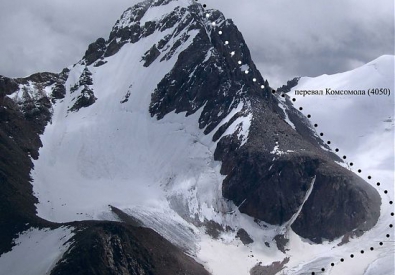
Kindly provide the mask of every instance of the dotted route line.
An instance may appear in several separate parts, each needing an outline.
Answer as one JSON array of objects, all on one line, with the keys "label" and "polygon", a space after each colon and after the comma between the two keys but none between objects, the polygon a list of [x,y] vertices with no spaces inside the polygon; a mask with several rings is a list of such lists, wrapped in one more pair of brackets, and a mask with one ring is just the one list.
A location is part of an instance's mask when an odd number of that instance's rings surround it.
[{"label": "dotted route line", "polygon": [[[382,241],[378,242],[380,248],[384,245],[384,242],[389,242],[393,243],[393,241]],[[282,92],[281,97],[285,98],[286,97],[290,98],[289,96]],[[317,272],[321,273],[327,270],[323,267]],[[210,14],[206,12],[205,16],[208,20],[210,18]],[[386,240],[392,236],[389,233],[385,235]],[[358,254],[363,254],[367,251],[363,250],[359,250]],[[345,257],[340,259],[340,264],[346,261]],[[375,246],[371,246],[368,250],[373,251],[375,250]],[[352,259],[355,258],[355,254],[351,254],[348,256]],[[214,28],[216,26],[216,22],[211,22],[211,24]],[[231,58],[235,55],[234,51],[230,52]],[[263,84],[259,83],[261,89],[264,89],[265,87]],[[272,90],[272,94],[274,95],[278,92],[276,90]],[[307,114],[307,118],[311,120],[312,116],[309,114]],[[224,45],[229,45],[229,41],[224,41]],[[389,199],[389,204],[393,206],[393,201]],[[369,175],[367,178],[368,180],[372,180],[372,176]],[[392,229],[394,225],[391,223],[388,228]],[[217,34],[222,35],[223,33],[220,29]],[[339,153],[340,151],[337,147],[334,152]],[[383,193],[388,195],[388,190],[384,190]],[[242,65],[242,61],[237,61],[238,65]],[[291,98],[292,102],[296,102],[296,98]],[[303,107],[298,107],[299,111],[303,111]],[[313,126],[318,129],[318,124],[315,123]],[[344,155],[342,157],[344,161],[348,158]],[[360,173],[363,171],[359,168],[356,172]],[[375,184],[379,187],[382,183],[378,182]],[[333,267],[336,265],[332,262],[329,266]],[[322,132],[318,134],[322,137],[325,135]],[[389,214],[394,218],[394,211]],[[202,4],[203,8],[205,8],[208,6],[206,4]],[[257,79],[253,78],[252,81],[257,83]],[[349,165],[354,167],[354,163],[350,162]],[[249,74],[249,70],[245,70],[245,74]],[[326,143],[329,145],[332,143],[328,140]],[[311,272],[311,275],[316,275],[316,272]],[[198,2],[198,0],[193,1]]]}]

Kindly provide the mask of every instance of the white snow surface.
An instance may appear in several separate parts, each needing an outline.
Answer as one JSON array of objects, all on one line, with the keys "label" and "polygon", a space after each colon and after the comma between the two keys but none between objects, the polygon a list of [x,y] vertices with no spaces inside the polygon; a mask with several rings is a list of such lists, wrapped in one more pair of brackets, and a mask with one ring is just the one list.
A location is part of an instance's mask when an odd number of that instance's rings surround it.
[{"label": "white snow surface", "polygon": [[[319,272],[322,267],[326,267],[326,274],[360,274],[377,271],[380,255],[394,253],[393,243],[377,248],[377,242],[383,239],[388,230],[391,208],[387,202],[389,198],[393,199],[393,152],[394,132],[393,97],[334,96],[308,97],[297,97],[296,107],[302,106],[313,118],[328,139],[355,163],[353,167],[363,169],[362,177],[366,178],[368,174],[382,183],[379,190],[383,197],[382,218],[373,230],[343,246],[337,246],[341,239],[316,245],[304,240],[288,229],[287,233],[290,243],[286,254],[280,253],[272,239],[284,228],[254,222],[252,218],[240,213],[235,205],[223,199],[221,185],[224,178],[219,172],[221,163],[213,160],[213,155],[216,145],[212,140],[213,132],[206,136],[197,125],[201,110],[192,115],[170,113],[160,120],[150,116],[148,109],[152,93],[159,82],[173,67],[177,59],[177,54],[191,43],[197,32],[190,32],[190,37],[177,51],[169,61],[159,62],[160,56],[147,69],[140,64],[141,58],[148,49],[172,30],[156,32],[134,44],[125,44],[116,55],[106,58],[107,63],[99,67],[89,66],[94,83],[93,88],[97,101],[92,105],[77,112],[68,112],[75,94],[70,94],[70,87],[76,83],[84,68],[80,63],[71,68],[70,76],[66,83],[67,91],[66,97],[54,105],[54,115],[41,138],[43,143],[39,159],[35,161],[32,173],[34,193],[39,200],[37,207],[38,215],[48,220],[58,222],[92,219],[117,219],[110,212],[108,205],[112,205],[138,218],[174,243],[184,248],[215,275],[230,275],[249,274],[249,270],[256,264],[266,265],[291,257],[282,274],[309,274],[313,271]],[[394,91],[393,78],[393,56],[384,56],[353,71],[335,75],[312,78],[302,78],[296,89],[325,89],[389,87]],[[206,235],[204,228],[197,228],[190,221],[214,220],[235,230],[222,233],[217,241]],[[237,133],[244,143],[247,139],[252,116],[248,114],[233,123],[224,135]],[[378,249],[359,256],[363,260],[356,269],[351,259],[339,264],[340,258],[367,248],[368,243]],[[238,228],[244,228],[255,241],[246,247],[235,237]],[[220,123],[219,127],[231,119],[234,114],[244,107],[242,102]],[[146,16],[146,20],[151,20],[160,13],[154,10]],[[131,93],[128,102],[120,103],[127,93]],[[273,154],[280,154],[279,148],[274,148]],[[389,190],[389,195],[383,195],[383,189]],[[331,262],[337,263],[333,269],[329,266]]]},{"label": "white snow surface", "polygon": [[153,21],[157,21],[161,19],[169,10],[173,10],[177,8],[178,7],[187,7],[193,3],[192,1],[188,0],[178,0],[176,1],[171,1],[168,3],[169,4],[152,7],[149,8],[143,17],[140,21],[140,25],[144,25],[146,22]]},{"label": "white snow surface", "polygon": [[62,227],[52,230],[48,228],[44,229],[31,228],[28,230],[19,234],[18,238],[14,240],[15,245],[10,252],[5,253],[0,256],[0,274],[25,275],[40,275],[49,274],[55,265],[60,259],[72,243],[68,240],[74,235],[71,227]]},{"label": "white snow surface", "polygon": [[[243,109],[246,116],[238,118],[223,135],[231,135],[236,131],[243,145],[247,140],[252,116],[248,111],[248,102],[239,104],[209,135],[204,135],[198,124],[202,108],[194,114],[186,117],[184,113],[177,114],[172,112],[160,120],[150,115],[149,108],[151,96],[157,85],[174,66],[179,53],[188,47],[198,31],[190,31],[188,40],[182,44],[168,61],[159,62],[164,52],[147,68],[140,62],[141,58],[148,49],[168,34],[172,33],[173,29],[169,29],[163,32],[158,31],[136,43],[124,45],[116,55],[106,58],[107,63],[99,67],[89,66],[93,81],[92,89],[97,99],[93,105],[74,112],[68,112],[79,92],[70,93],[70,88],[76,84],[85,67],[81,62],[72,67],[66,85],[66,97],[55,104],[52,120],[41,137],[44,146],[39,150],[40,158],[34,162],[34,169],[31,173],[33,180],[33,191],[39,202],[36,206],[39,217],[56,222],[66,222],[80,220],[100,219],[119,220],[110,210],[109,205],[114,206],[138,218],[177,245],[185,249],[192,254],[197,254],[200,231],[190,222],[211,220],[234,227],[233,220],[228,220],[227,215],[235,206],[223,199],[221,185],[224,177],[219,173],[221,163],[213,160],[216,143],[212,141],[213,135],[219,127],[226,123],[239,111]],[[120,104],[128,93],[128,101]]]}]

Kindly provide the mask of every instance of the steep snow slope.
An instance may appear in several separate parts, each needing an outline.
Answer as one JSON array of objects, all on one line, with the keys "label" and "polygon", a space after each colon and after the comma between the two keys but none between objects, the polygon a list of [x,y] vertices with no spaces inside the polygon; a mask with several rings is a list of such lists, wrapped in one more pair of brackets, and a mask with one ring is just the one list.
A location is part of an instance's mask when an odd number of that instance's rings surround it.
[{"label": "steep snow slope", "polygon": [[[213,152],[216,143],[212,141],[213,133],[206,136],[200,128],[198,122],[201,110],[192,115],[186,117],[184,113],[172,113],[159,120],[151,116],[148,107],[151,101],[151,94],[157,85],[174,66],[179,53],[187,48],[196,35],[195,31],[178,33],[177,37],[188,37],[168,60],[154,62],[147,68],[141,62],[149,47],[175,31],[176,26],[163,31],[157,31],[133,44],[125,44],[116,55],[105,58],[106,64],[99,66],[86,66],[81,62],[70,68],[69,77],[65,85],[67,89],[65,98],[53,106],[54,112],[51,123],[47,126],[42,137],[43,146],[40,151],[40,158],[34,163],[35,167],[32,172],[34,191],[39,200],[37,207],[38,215],[48,220],[58,222],[92,219],[117,219],[110,211],[109,204],[142,219],[144,223],[158,231],[163,231],[164,224],[153,221],[164,218],[171,224],[181,224],[178,229],[186,232],[162,233],[184,248],[186,242],[179,237],[186,237],[192,250],[194,237],[190,230],[197,232],[193,224],[188,224],[185,220],[203,223],[207,220],[214,220],[222,223],[225,218],[219,213],[230,212],[231,205],[222,198],[221,187],[223,176],[219,174],[220,163],[213,160]],[[75,89],[76,85],[81,82],[81,76],[90,75],[93,84],[88,85],[96,99],[93,105],[74,112],[72,107],[78,100],[76,95],[84,88]],[[238,129],[240,138],[247,139],[249,123],[251,116],[241,117],[233,123],[223,135],[230,135]],[[141,21],[154,20],[153,14],[158,12],[159,18],[166,11],[172,11],[175,3],[154,8],[145,14]],[[229,121],[232,116],[243,108],[244,103],[240,102],[236,108],[219,124],[217,128]],[[188,1],[174,1],[179,5],[189,5]],[[121,20],[116,26],[123,25]]]},{"label": "steep snow slope", "polygon": [[32,228],[20,234],[18,238],[15,241],[15,245],[10,252],[1,255],[0,260],[0,274],[6,274],[21,275],[25,274],[34,275],[38,275],[49,274],[55,265],[61,258],[64,252],[68,249],[71,244],[69,240],[73,235],[71,227],[61,227],[53,230],[48,228],[44,229],[40,229]]},{"label": "steep snow slope", "polygon": [[[290,96],[297,99],[295,106],[304,108],[303,114],[311,114],[313,123],[318,123],[318,132],[325,132],[324,140],[330,140],[332,143],[331,147],[337,146],[343,151],[342,155],[349,155],[356,165],[364,165],[368,164],[370,168],[393,169],[393,152],[385,149],[392,148],[394,119],[394,56],[389,56],[380,57],[352,71],[331,75],[325,75],[314,78],[303,77],[299,81],[298,85],[292,89]],[[324,94],[327,87],[333,90],[365,90],[367,95],[342,95],[304,96],[295,94],[295,90],[324,90]],[[367,90],[373,88],[386,88],[391,90],[391,95],[368,95]],[[369,162],[363,161],[373,154],[373,150],[377,152],[373,158],[379,158],[377,161],[371,158]],[[381,138],[383,142],[378,142],[377,137]]]}]

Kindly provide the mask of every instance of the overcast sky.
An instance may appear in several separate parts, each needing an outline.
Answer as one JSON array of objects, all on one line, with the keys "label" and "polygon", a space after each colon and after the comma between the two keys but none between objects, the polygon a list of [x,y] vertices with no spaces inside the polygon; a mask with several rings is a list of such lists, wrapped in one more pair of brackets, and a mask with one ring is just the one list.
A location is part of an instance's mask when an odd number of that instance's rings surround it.
[{"label": "overcast sky", "polygon": [[[253,57],[264,78],[268,79],[271,85],[276,88],[295,76],[314,76],[345,71],[355,68],[384,54],[394,54],[394,0],[388,0],[236,0],[204,0],[208,7],[221,10],[227,18],[233,19],[246,40]],[[56,72],[78,61],[83,55],[88,45],[99,37],[107,38],[114,23],[127,8],[140,1],[132,0],[0,0],[0,74],[11,77],[21,77],[40,71],[51,71]]]}]

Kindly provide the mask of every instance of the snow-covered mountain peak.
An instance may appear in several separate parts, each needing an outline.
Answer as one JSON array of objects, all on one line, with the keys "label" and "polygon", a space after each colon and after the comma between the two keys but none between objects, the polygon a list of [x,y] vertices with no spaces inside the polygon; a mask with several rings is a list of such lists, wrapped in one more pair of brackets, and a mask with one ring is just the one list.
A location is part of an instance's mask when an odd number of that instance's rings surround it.
[{"label": "snow-covered mountain peak", "polygon": [[[0,111],[30,129],[30,135],[38,139],[33,146],[25,146],[28,139],[15,128],[8,128],[8,121],[0,121],[11,135],[0,135],[9,145],[22,144],[21,154],[32,151],[34,170],[28,165],[23,169],[30,172],[35,199],[30,198],[30,211],[47,220],[57,222],[92,220],[120,221],[131,226],[142,225],[153,229],[185,251],[198,254],[200,240],[210,236],[238,251],[239,241],[263,255],[283,250],[289,236],[295,233],[318,243],[326,239],[333,241],[345,234],[360,234],[376,225],[380,210],[380,197],[370,185],[337,163],[342,161],[326,146],[307,119],[293,107],[289,98],[274,96],[268,82],[263,79],[253,62],[242,36],[235,25],[218,11],[203,9],[201,5],[186,1],[145,1],[127,10],[113,27],[108,39],[100,38],[90,45],[82,59],[59,74],[45,74],[24,79],[11,79],[0,77],[0,103],[7,106]],[[258,260],[252,257],[246,266],[244,260],[235,273],[246,273]],[[10,192],[14,202],[19,201],[17,192]],[[19,137],[18,144],[12,140],[15,132]],[[29,175],[25,174],[24,183],[29,186]],[[21,156],[11,155],[18,161]],[[244,246],[240,250],[252,251]]]},{"label": "snow-covered mountain peak", "polygon": [[373,66],[377,71],[380,74],[385,78],[389,79],[393,79],[395,67],[395,56],[393,55],[382,55],[376,59],[366,64],[365,66]]},{"label": "snow-covered mountain peak", "polygon": [[[139,3],[125,11],[113,27],[108,39],[100,38],[95,42],[90,45],[81,64],[100,66],[106,62],[106,57],[112,56],[120,50],[125,44],[134,43],[151,36],[157,36],[159,39],[152,46],[150,54],[155,55],[164,48],[168,50],[170,44],[176,45],[184,43],[189,32],[193,30],[206,30],[209,36],[215,26],[212,24],[222,24],[225,20],[224,16],[218,11],[212,10],[205,12],[202,6],[196,2],[184,0],[162,1],[146,1]],[[210,20],[206,17],[209,13]],[[168,43],[171,38],[172,43]]]},{"label": "snow-covered mountain peak", "polygon": [[[207,11],[211,17],[209,21],[201,6],[188,1],[145,1],[126,11],[114,26],[108,40],[100,39],[90,45],[83,59],[70,68],[63,97],[56,102],[51,123],[42,138],[44,145],[40,152],[42,156],[35,165],[34,182],[36,195],[41,198],[37,207],[39,215],[50,220],[63,221],[109,217],[109,204],[141,217],[148,225],[154,217],[178,213],[180,217],[168,220],[182,224],[186,229],[185,219],[193,224],[214,220],[222,225],[224,220],[223,213],[231,212],[232,204],[225,201],[221,194],[220,162],[216,162],[213,156],[217,142],[224,136],[232,137],[235,148],[244,146],[248,142],[249,130],[253,117],[249,94],[262,89],[249,78],[253,76],[264,82],[251,59],[243,38],[231,21],[221,25],[226,20],[221,13],[213,10]],[[46,184],[62,172],[72,175],[71,185],[61,180],[47,189]],[[232,59],[229,53],[232,47],[237,48],[236,60]],[[75,196],[68,192],[70,188],[81,195]],[[78,200],[91,197],[90,204]],[[94,196],[90,196],[92,189],[99,190]],[[244,67],[249,67],[250,75],[246,75]],[[233,45],[227,47],[224,41],[231,41]],[[243,63],[240,69],[238,58]]]},{"label": "snow-covered mountain peak", "polygon": [[171,13],[174,11],[180,11],[181,8],[185,8],[184,9],[193,3],[193,1],[185,0],[170,0],[165,1],[161,0],[149,0],[136,4],[135,6],[131,7],[125,11],[115,25],[114,28],[122,28],[129,27],[134,24],[144,25],[144,23],[151,21],[158,21],[166,15]]},{"label": "snow-covered mountain peak", "polygon": [[[108,40],[100,39],[90,45],[83,59],[67,70],[67,74],[60,83],[65,88],[54,101],[52,119],[41,138],[43,145],[32,175],[34,191],[39,200],[37,207],[38,214],[45,219],[62,222],[89,219],[117,219],[109,206],[113,206],[141,219],[143,223],[158,230],[154,218],[167,217],[168,226],[179,224],[188,240],[193,239],[188,228],[214,222],[222,228],[231,228],[236,231],[245,220],[228,215],[244,213],[270,224],[291,227],[299,234],[319,242],[324,238],[332,239],[359,226],[365,229],[373,225],[377,217],[378,198],[371,189],[363,193],[357,188],[353,189],[355,200],[349,204],[360,215],[353,219],[343,212],[340,200],[329,213],[305,214],[311,211],[302,205],[326,203],[323,186],[329,186],[341,193],[347,191],[347,185],[361,181],[332,161],[338,159],[328,150],[322,150],[322,142],[307,121],[285,100],[280,102],[256,68],[241,34],[231,20],[226,20],[219,11],[202,9],[201,5],[175,1],[149,1],[138,4],[124,13],[112,30]],[[305,224],[318,223],[322,215],[346,221],[334,231],[330,219],[319,231]],[[331,178],[334,172],[342,177],[342,191],[332,185],[338,180]],[[167,237],[181,244],[190,242],[172,235]],[[287,154],[272,154],[278,148]],[[369,201],[366,194],[371,194],[375,198]],[[313,177],[317,183],[312,187]]]}]

